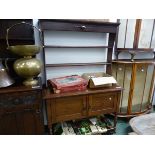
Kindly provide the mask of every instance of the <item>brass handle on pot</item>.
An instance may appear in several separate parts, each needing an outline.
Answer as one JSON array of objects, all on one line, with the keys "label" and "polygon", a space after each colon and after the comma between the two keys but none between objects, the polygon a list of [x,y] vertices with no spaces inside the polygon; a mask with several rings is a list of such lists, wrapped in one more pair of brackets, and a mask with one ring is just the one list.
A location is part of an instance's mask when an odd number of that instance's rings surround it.
[{"label": "brass handle on pot", "polygon": [[18,25],[25,24],[30,26],[34,28],[39,31],[39,35],[41,43],[42,43],[41,30],[39,29],[35,26],[31,24],[24,21],[23,22],[17,23],[8,28],[7,31],[6,35],[7,49],[8,49],[10,45],[9,44],[9,40],[8,42],[9,38],[9,31],[14,27]]}]

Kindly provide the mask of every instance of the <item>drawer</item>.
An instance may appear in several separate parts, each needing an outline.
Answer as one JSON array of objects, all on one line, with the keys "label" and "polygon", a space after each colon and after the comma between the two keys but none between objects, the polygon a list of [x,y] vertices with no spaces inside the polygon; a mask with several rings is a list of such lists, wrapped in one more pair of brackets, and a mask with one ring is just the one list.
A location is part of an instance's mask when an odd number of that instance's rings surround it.
[{"label": "drawer", "polygon": [[55,21],[42,21],[41,24],[41,28],[45,30],[49,30],[64,31],[74,31],[91,32],[100,32],[109,33],[107,32],[111,31],[111,33],[116,33],[117,29],[117,26],[116,29],[115,29],[109,25],[107,23],[106,25],[89,23],[75,22],[71,22],[73,23],[69,22],[61,21],[62,22],[58,21],[57,22]]},{"label": "drawer", "polygon": [[117,108],[118,101],[117,100],[117,93],[110,93],[106,94],[94,94],[89,96],[88,110],[89,116],[101,114],[108,113],[116,112]]},{"label": "drawer", "polygon": [[0,96],[0,108],[11,108],[20,106],[24,105],[25,106],[29,106],[37,103],[41,101],[41,92],[37,91],[31,91],[27,92],[15,93],[4,94]]}]

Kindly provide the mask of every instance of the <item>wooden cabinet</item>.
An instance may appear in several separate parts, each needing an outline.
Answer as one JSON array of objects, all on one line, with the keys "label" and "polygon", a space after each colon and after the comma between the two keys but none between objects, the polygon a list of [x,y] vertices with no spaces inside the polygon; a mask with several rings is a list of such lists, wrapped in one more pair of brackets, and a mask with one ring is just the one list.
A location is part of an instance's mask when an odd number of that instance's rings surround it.
[{"label": "wooden cabinet", "polygon": [[[62,72],[68,76],[68,71],[62,71],[62,67],[73,69],[76,67],[81,67],[81,70],[100,66],[103,72],[104,69],[106,73],[111,74],[112,56],[116,36],[119,23],[101,22],[88,21],[80,20],[50,20],[44,19],[39,21],[39,25],[43,35],[44,55],[44,74],[46,82],[49,78],[53,78],[51,75],[50,69],[53,69],[54,74],[56,72],[61,73],[54,77],[62,76]],[[95,89],[90,90],[73,92],[67,93],[54,94],[48,91],[48,85],[44,95],[45,103],[47,108],[48,126],[50,130],[53,123],[90,117],[102,114],[114,113],[115,119],[114,127],[116,127],[117,113],[119,102],[120,94],[122,90],[120,87],[114,87]],[[79,74],[75,71],[71,70],[70,74]],[[98,51],[101,55],[99,57],[95,55]],[[94,53],[93,59],[88,56],[93,54]],[[62,62],[65,56],[67,62]],[[56,55],[59,57],[56,59],[52,59]],[[51,36],[46,36],[51,32]],[[53,56],[49,54],[53,52]],[[56,40],[59,38],[58,42]],[[77,53],[77,56],[74,54]]]},{"label": "wooden cabinet", "polygon": [[154,84],[155,70],[154,65],[155,67],[155,62],[148,60],[139,60],[133,62],[125,60],[123,61],[118,61],[118,60],[113,62],[113,75],[116,79],[121,87],[125,88],[124,89],[121,96],[121,101],[119,109],[119,116],[126,117],[130,117],[149,112],[152,106],[152,100],[154,89]]},{"label": "wooden cabinet", "polygon": [[19,135],[28,134],[43,134],[44,132],[43,120],[42,113],[42,93],[41,88],[31,88],[23,86],[11,86],[13,87],[4,88],[0,90],[0,134],[6,135],[10,135],[14,134],[16,135],[21,134]]},{"label": "wooden cabinet", "polygon": [[144,113],[149,112],[151,108],[152,100],[154,89],[154,81],[155,75],[154,71],[155,59],[154,41],[155,35],[155,19],[120,19],[120,24],[117,42],[116,52],[117,58],[113,61],[112,72],[113,70],[113,75],[117,80],[119,85],[121,85],[124,89],[121,96],[121,102],[119,110],[119,115],[123,117],[130,117]]},{"label": "wooden cabinet", "polygon": [[[21,85],[22,79],[14,72],[13,65],[14,61],[19,58],[19,57],[11,53],[11,52],[7,50],[6,39],[6,29],[7,29],[13,25],[21,22],[24,21],[31,24],[33,23],[33,19],[0,19],[0,59],[4,64],[5,60],[8,60],[9,75],[15,80],[15,83],[11,86],[4,88],[0,88],[0,134],[10,135],[15,134],[43,134],[44,132],[43,120],[42,115],[42,87],[41,80],[38,81],[40,81],[38,86],[34,88],[26,87]],[[17,29],[12,29],[9,34],[9,41],[10,45],[21,45],[26,44],[30,45],[35,43],[34,38],[34,33],[32,28],[25,24],[21,25],[17,25]]]},{"label": "wooden cabinet", "polygon": [[44,98],[46,102],[47,111],[48,123],[48,127],[51,131],[52,127],[52,124],[55,123],[71,120],[81,119],[84,118],[91,117],[103,114],[109,114],[113,113],[115,115],[114,120],[114,129],[116,126],[117,118],[117,114],[119,107],[120,100],[120,96],[122,89],[121,87],[110,87],[106,89],[93,90],[89,90],[82,92],[67,93],[59,94],[52,94],[51,92],[47,91],[45,93]]}]

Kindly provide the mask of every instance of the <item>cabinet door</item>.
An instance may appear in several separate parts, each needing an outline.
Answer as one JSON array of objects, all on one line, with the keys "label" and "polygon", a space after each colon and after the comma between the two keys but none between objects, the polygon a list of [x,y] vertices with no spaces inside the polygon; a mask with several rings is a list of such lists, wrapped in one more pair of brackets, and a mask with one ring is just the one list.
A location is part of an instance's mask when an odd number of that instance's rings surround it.
[{"label": "cabinet door", "polygon": [[101,114],[108,113],[116,112],[117,110],[117,102],[118,104],[117,97],[117,93],[108,93],[103,94],[94,94],[89,96],[89,107],[88,105],[89,112],[89,116],[93,116]]},{"label": "cabinet door", "polygon": [[41,106],[40,108],[41,100],[41,92],[36,91],[32,91],[30,92],[24,92],[20,93],[20,95],[17,93],[4,94],[1,96],[0,97],[0,134],[10,135],[15,134],[15,135],[20,134],[43,134],[43,119],[41,113]]},{"label": "cabinet door", "polygon": [[[84,117],[85,115],[86,117],[86,96],[76,96],[74,97],[67,97],[56,99],[55,99],[49,103],[52,104],[47,106],[48,116],[49,120],[51,119],[50,116],[52,117],[52,123],[63,121],[65,121],[75,119],[79,119]],[[50,121],[49,123],[51,123]]]},{"label": "cabinet door", "polygon": [[39,109],[26,109],[24,110],[15,112],[11,112],[0,114],[0,134],[3,135],[28,135],[39,134],[43,134],[43,121],[41,115],[40,115],[41,113]]}]

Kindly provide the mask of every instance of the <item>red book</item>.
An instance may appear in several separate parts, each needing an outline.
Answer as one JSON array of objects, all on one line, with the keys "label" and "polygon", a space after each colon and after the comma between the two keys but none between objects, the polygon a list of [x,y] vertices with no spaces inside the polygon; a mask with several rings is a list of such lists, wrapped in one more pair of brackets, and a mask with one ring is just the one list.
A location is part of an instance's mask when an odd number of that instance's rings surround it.
[{"label": "red book", "polygon": [[55,78],[51,79],[48,80],[49,84],[52,85],[53,89],[55,93],[60,93],[74,91],[79,91],[86,90],[88,83],[88,81],[84,79],[80,76],[76,75],[71,75],[73,76],[68,76]]}]

